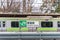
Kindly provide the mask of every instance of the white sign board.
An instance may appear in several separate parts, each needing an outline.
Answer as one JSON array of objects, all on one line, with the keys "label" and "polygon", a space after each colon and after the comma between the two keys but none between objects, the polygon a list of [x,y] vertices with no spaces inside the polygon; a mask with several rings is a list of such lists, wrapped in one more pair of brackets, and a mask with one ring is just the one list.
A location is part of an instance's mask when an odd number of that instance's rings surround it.
[{"label": "white sign board", "polygon": [[[39,21],[28,21],[27,23],[27,27],[39,27]],[[34,22],[33,24],[28,24],[28,22],[31,22],[29,23]]]}]

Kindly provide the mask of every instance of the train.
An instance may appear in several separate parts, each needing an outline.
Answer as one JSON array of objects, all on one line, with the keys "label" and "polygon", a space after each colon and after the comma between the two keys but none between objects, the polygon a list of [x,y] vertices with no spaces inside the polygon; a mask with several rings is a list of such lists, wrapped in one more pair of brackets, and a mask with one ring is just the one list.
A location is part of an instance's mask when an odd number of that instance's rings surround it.
[{"label": "train", "polygon": [[20,17],[22,18],[18,17],[0,17],[0,32],[59,32],[60,30],[60,17],[58,18],[54,18],[46,16],[47,17],[43,16],[45,17],[41,16],[43,17],[28,17],[24,18]]}]

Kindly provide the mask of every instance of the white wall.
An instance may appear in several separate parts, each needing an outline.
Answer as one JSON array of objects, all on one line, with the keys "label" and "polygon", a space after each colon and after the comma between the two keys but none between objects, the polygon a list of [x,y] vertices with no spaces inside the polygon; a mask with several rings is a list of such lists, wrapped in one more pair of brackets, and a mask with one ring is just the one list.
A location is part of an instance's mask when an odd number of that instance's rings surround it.
[{"label": "white wall", "polygon": [[11,21],[6,21],[6,25],[7,29],[9,27],[11,27]]}]

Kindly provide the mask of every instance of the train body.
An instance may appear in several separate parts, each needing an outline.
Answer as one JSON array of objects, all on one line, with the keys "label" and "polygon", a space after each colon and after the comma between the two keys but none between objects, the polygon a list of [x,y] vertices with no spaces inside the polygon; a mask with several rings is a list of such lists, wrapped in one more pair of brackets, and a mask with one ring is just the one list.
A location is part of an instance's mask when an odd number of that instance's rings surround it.
[{"label": "train body", "polygon": [[47,18],[13,18],[5,17],[1,17],[0,20],[0,31],[3,32],[42,32],[40,31],[45,32],[52,32],[50,31],[56,32],[60,31],[60,18],[49,18],[51,19]]}]

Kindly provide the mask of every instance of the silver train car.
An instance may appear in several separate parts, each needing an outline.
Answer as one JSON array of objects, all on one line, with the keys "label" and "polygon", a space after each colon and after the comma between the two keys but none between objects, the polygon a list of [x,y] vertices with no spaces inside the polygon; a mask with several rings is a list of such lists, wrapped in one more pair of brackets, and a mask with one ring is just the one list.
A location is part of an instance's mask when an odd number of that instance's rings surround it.
[{"label": "silver train car", "polygon": [[51,32],[51,31],[55,32],[59,32],[60,30],[60,18],[54,18],[42,17],[36,18],[38,17],[33,17],[29,18],[31,17],[23,18],[13,18],[5,17],[1,17],[0,20],[0,31],[3,32]]}]

